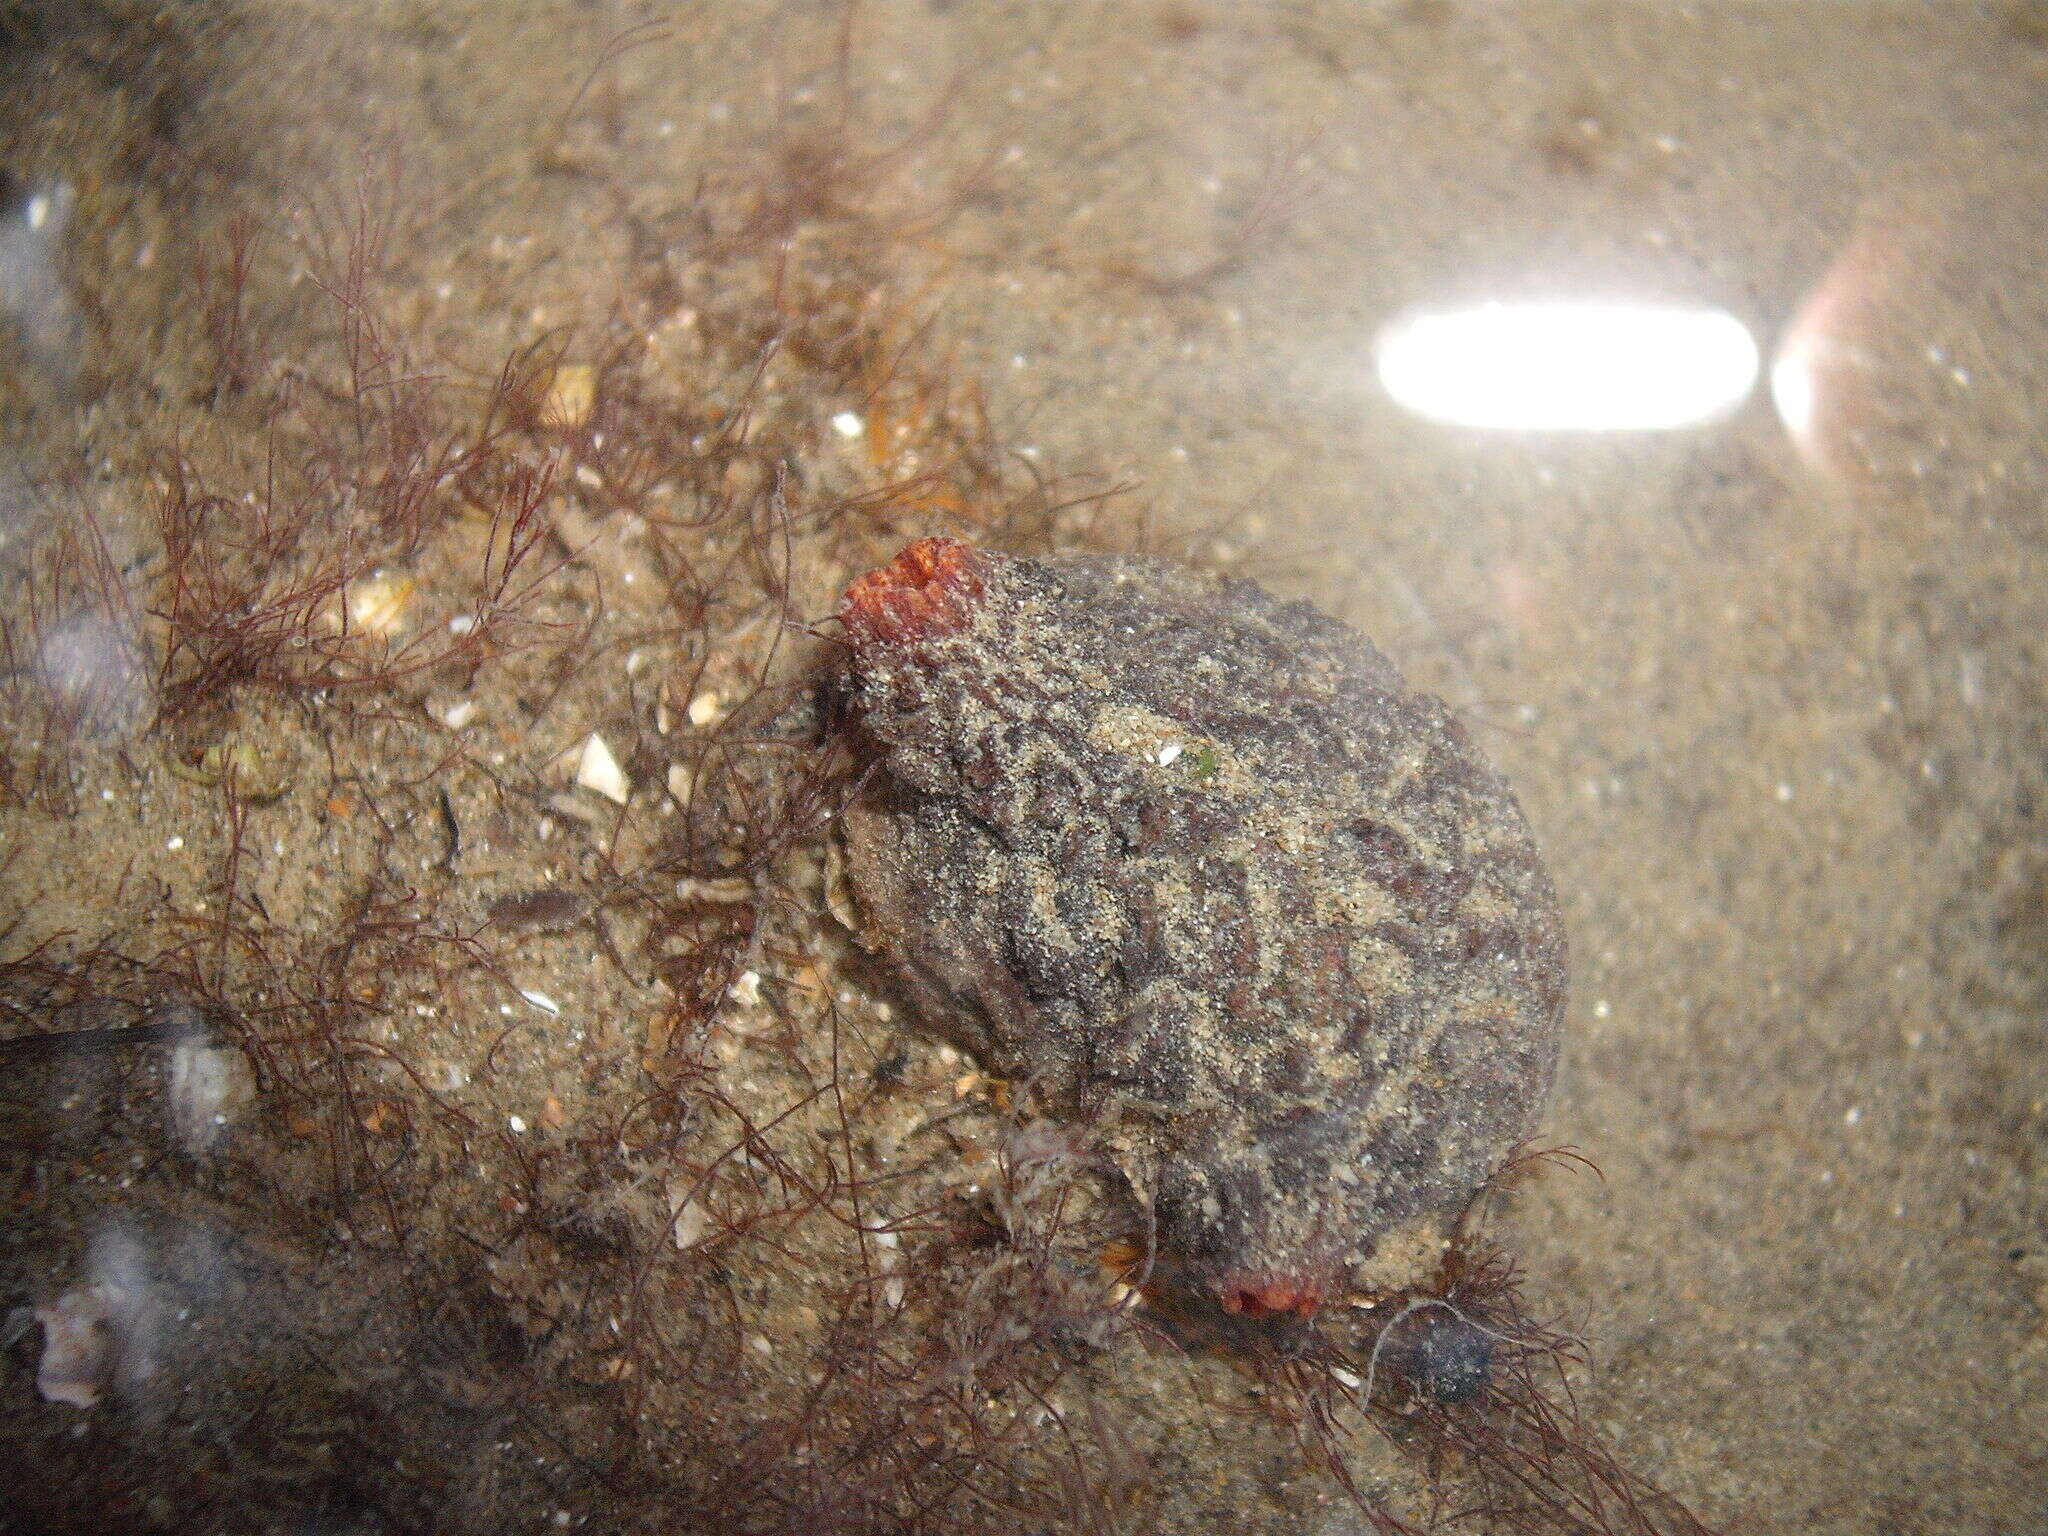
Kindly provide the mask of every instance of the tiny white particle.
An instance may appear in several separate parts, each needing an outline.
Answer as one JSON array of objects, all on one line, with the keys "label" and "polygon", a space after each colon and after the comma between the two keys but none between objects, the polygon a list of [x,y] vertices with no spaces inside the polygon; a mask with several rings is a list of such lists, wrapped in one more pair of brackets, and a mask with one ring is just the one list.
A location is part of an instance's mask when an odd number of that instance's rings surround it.
[{"label": "tiny white particle", "polygon": [[711,690],[699,694],[692,698],[686,709],[687,718],[692,725],[700,727],[710,725],[720,717],[723,700],[717,691]]},{"label": "tiny white particle", "polygon": [[1604,1019],[1610,1016],[1611,1012],[1610,1004],[1605,1000],[1598,1000],[1593,1004],[1592,1013],[1597,1018]]},{"label": "tiny white particle", "polygon": [[831,426],[840,437],[851,440],[860,437],[865,429],[865,423],[860,415],[852,411],[842,411],[831,417]]},{"label": "tiny white particle", "polygon": [[520,989],[520,995],[531,1005],[552,1016],[559,1015],[561,1011],[560,1006],[548,995],[534,990]]},{"label": "tiny white particle", "polygon": [[1171,742],[1160,748],[1157,754],[1157,761],[1160,766],[1169,766],[1181,756],[1184,749],[1183,744],[1179,742]]},{"label": "tiny white particle", "polygon": [[1777,800],[1781,803],[1791,802],[1794,794],[1792,785],[1788,782],[1780,782],[1776,787],[1775,794]]},{"label": "tiny white particle", "polygon": [[729,989],[730,996],[744,1008],[758,1007],[761,999],[760,987],[762,979],[758,972],[748,970],[741,973]]},{"label": "tiny white particle", "polygon": [[1845,1112],[1844,1119],[1845,1125],[1853,1126],[1859,1123],[1861,1118],[1861,1107],[1852,1107]]},{"label": "tiny white particle", "polygon": [[750,1341],[750,1346],[758,1353],[764,1356],[770,1356],[773,1352],[773,1345],[765,1336],[757,1334]]},{"label": "tiny white particle", "polygon": [[476,626],[476,617],[470,614],[458,614],[447,620],[447,626],[451,633],[460,636],[472,633]]},{"label": "tiny white particle", "polygon": [[524,1134],[527,1128],[526,1123],[521,1116],[515,1114],[508,1117],[508,1127],[515,1134]]},{"label": "tiny white particle", "polygon": [[168,851],[177,851],[183,848],[184,840],[181,835],[174,835],[167,840],[166,847]]}]

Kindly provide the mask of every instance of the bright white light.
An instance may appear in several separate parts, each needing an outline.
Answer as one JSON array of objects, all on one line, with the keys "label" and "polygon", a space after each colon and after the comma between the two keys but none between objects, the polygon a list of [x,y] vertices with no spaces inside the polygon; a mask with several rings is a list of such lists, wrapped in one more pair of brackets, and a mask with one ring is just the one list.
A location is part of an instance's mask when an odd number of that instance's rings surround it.
[{"label": "bright white light", "polygon": [[1376,360],[1380,382],[1394,399],[1417,414],[1453,425],[1522,430],[1637,430],[1671,428],[1704,421],[1731,411],[1748,396],[1759,370],[1759,351],[1747,328],[1725,311],[1616,302],[1494,302],[1460,310],[1411,312],[1390,324],[1379,338]]},{"label": "bright white light", "polygon": [[1781,345],[1771,367],[1769,384],[1774,404],[1787,431],[1796,442],[1806,444],[1812,440],[1818,393],[1813,345],[1810,338],[1796,332]]}]

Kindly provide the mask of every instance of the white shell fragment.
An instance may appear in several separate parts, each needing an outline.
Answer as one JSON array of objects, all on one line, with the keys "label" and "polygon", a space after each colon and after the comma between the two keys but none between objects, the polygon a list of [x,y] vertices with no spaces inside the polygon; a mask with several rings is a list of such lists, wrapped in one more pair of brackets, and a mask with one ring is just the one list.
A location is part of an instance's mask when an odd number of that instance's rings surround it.
[{"label": "white shell fragment", "polygon": [[622,805],[629,801],[630,783],[608,745],[600,735],[593,733],[586,739],[581,751],[576,776],[576,783]]},{"label": "white shell fragment", "polygon": [[709,1220],[706,1210],[696,1199],[687,1197],[679,1191],[671,1190],[669,1198],[674,1246],[680,1251],[685,1251],[695,1246],[703,1240],[709,1230]]},{"label": "white shell fragment", "polygon": [[355,627],[373,636],[382,638],[394,635],[404,627],[406,610],[414,592],[414,583],[409,577],[378,572],[349,588],[348,599],[349,616]]},{"label": "white shell fragment", "polygon": [[111,1381],[113,1341],[111,1306],[101,1286],[70,1290],[55,1301],[35,1308],[32,1316],[44,1329],[44,1343],[36,1378],[37,1390],[45,1400],[85,1409],[95,1406]]},{"label": "white shell fragment", "polygon": [[46,1400],[85,1409],[95,1406],[110,1390],[133,1406],[159,1375],[158,1353],[166,1319],[146,1257],[135,1237],[118,1227],[101,1231],[92,1238],[79,1282],[52,1301],[13,1313],[0,1340],[11,1344],[25,1320],[42,1325],[44,1341],[36,1376],[37,1391]]}]

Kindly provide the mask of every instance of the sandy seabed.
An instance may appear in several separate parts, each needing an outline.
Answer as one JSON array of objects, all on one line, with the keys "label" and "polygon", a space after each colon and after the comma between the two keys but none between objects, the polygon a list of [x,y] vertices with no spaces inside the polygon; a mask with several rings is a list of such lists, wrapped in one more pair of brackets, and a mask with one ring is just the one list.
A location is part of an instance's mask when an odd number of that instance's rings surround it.
[{"label": "sandy seabed", "polygon": [[[1599,1165],[1525,1181],[1493,1224],[1533,1318],[1585,1340],[1570,1424],[1718,1531],[2021,1533],[2048,1526],[2048,1049],[2048,732],[2041,664],[2048,382],[2048,14],[2039,5],[1109,4],[138,6],[0,6],[0,609],[9,740],[0,761],[0,1294],[9,1310],[0,1438],[22,1490],[0,1530],[1057,1530],[1684,1529],[1676,1512],[1611,1502],[1546,1522],[1386,1412],[1316,1435],[1282,1379],[1167,1344],[1094,1268],[1099,1210],[1086,1147],[908,1020],[846,935],[829,823],[850,782],[811,687],[846,579],[932,531],[1014,548],[1141,548],[1243,573],[1344,616],[1458,710],[1516,788],[1564,899],[1574,990],[1548,1134]],[[1722,307],[1804,379],[1709,425],[1660,433],[1492,434],[1424,423],[1380,391],[1374,338],[1411,307],[1587,294]]]}]

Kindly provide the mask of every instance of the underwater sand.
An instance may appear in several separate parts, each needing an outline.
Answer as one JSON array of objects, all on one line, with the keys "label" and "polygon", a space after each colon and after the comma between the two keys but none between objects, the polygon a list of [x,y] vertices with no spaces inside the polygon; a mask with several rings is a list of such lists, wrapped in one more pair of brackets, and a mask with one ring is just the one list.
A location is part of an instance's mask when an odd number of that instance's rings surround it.
[{"label": "underwater sand", "polygon": [[[2048,469],[2048,14],[2038,5],[982,5],[903,2],[850,10],[765,4],[0,8],[0,161],[16,194],[0,274],[12,322],[0,378],[0,550],[15,738],[0,816],[0,1033],[154,1027],[149,1041],[0,1058],[0,1293],[14,1310],[101,1288],[129,1345],[75,1408],[36,1391],[42,1332],[10,1327],[0,1441],[26,1492],[0,1529],[539,1529],[660,1525],[656,1450],[746,1446],[747,1415],[786,1410],[828,1330],[819,1299],[852,1272],[888,1303],[898,1245],[792,1216],[807,1158],[913,1165],[882,1198],[918,1210],[995,1162],[1005,1132],[993,1087],[910,1031],[832,922],[822,797],[784,848],[695,826],[728,748],[775,784],[765,686],[799,694],[812,636],[846,577],[921,532],[1157,549],[1247,573],[1344,616],[1458,710],[1517,791],[1563,897],[1574,990],[1548,1131],[1602,1170],[1528,1184],[1500,1228],[1533,1308],[1591,1341],[1577,1406],[1622,1461],[1725,1531],[2020,1533],[2048,1527],[2048,689],[2042,663]],[[350,440],[342,275],[365,208],[396,214],[368,296],[409,364],[361,391],[383,403],[414,370],[479,408],[511,356],[506,458],[556,475],[504,605],[505,656],[482,664],[454,630],[516,529],[440,503],[398,567],[351,567],[261,678],[173,651],[163,522],[174,444],[230,498],[262,488],[267,401],[289,446]],[[1659,433],[1511,433],[1435,426],[1395,406],[1373,376],[1374,338],[1410,306],[1591,293],[1725,308],[1774,356],[1818,357],[1809,412],[1788,426],[1766,383],[1717,423]],[[1231,1366],[1127,1349],[1081,1366],[1036,1357],[1078,1425],[1088,1398],[1127,1418],[1129,1504],[1091,1514],[1101,1529],[1347,1533],[1370,1527]],[[655,534],[626,532],[589,435],[631,384],[642,407],[735,433]],[[206,306],[240,211],[260,230],[239,373]],[[1062,1529],[1054,1500],[1005,1509],[961,1499],[923,1529]],[[1417,1521],[1415,1468],[1362,1430],[1353,1472]],[[680,1393],[682,1328],[641,1292],[688,1294],[716,1392]],[[901,1272],[911,1306],[972,1313],[960,1264]],[[1064,1449],[1018,1417],[1001,1443],[1053,1489]],[[802,1103],[737,1176],[702,1150]],[[772,1528],[739,1496],[672,1516],[678,1529]],[[357,679],[394,655],[430,664],[380,682],[304,682],[308,654]],[[176,1058],[166,998],[189,999],[212,1053]],[[872,496],[783,545],[778,512]],[[357,528],[369,487],[298,511]],[[683,1056],[718,1075],[723,1109],[677,1085]],[[719,1235],[724,1190],[775,1244]],[[631,1292],[662,1350],[611,1321]],[[949,1114],[943,1158],[902,1151]]]}]

